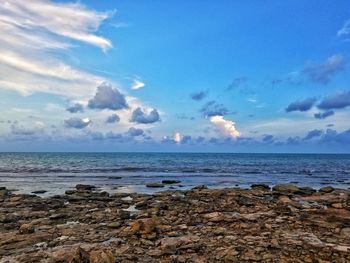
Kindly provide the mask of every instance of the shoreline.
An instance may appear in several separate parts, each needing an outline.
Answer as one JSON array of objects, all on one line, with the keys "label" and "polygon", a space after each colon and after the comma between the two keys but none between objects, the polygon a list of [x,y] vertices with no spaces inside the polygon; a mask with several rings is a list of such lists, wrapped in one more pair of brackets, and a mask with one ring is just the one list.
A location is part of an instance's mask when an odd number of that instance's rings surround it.
[{"label": "shoreline", "polygon": [[110,194],[88,185],[77,185],[75,190],[67,190],[65,194],[46,197],[24,194],[14,194],[5,188],[0,188],[0,262],[71,262],[221,262],[350,262],[350,190],[324,187],[317,191],[309,187],[300,187],[290,184],[275,185],[272,190],[267,185],[257,184],[250,189],[233,188],[217,189],[209,189],[205,186],[199,186],[189,190],[168,190],[152,194],[126,193]]}]

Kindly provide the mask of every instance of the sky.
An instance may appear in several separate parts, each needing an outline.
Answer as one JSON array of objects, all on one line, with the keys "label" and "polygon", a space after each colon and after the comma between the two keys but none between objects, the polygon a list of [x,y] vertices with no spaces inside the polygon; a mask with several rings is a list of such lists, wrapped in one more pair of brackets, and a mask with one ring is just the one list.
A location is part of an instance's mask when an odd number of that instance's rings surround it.
[{"label": "sky", "polygon": [[350,153],[350,78],[348,61],[350,56],[350,8],[348,0],[272,1],[212,1],[206,0],[150,1],[128,0],[110,1],[3,0],[0,5],[0,118],[0,151],[116,151],[235,152]]}]

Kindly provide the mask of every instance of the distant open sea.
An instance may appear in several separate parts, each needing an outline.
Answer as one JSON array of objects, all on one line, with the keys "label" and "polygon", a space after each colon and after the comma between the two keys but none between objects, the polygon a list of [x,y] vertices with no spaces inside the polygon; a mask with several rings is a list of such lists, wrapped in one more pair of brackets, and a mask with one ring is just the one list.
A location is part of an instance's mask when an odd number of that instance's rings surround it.
[{"label": "distant open sea", "polygon": [[[175,189],[188,189],[198,185],[204,184],[211,188],[240,187],[246,188],[255,183],[264,183],[271,186],[280,183],[287,183],[291,182],[303,186],[310,186],[316,188],[327,185],[344,188],[350,188],[350,155],[326,154],[240,154],[218,153],[0,153],[0,185],[11,189],[15,189],[22,193],[29,193],[36,190],[47,190],[45,195],[60,194],[68,189],[72,189],[78,183],[95,185],[110,192],[135,192],[150,193],[155,191],[166,190],[171,187]],[[153,182],[160,182],[165,179],[181,180],[181,183],[156,189],[147,188],[145,184]]]}]

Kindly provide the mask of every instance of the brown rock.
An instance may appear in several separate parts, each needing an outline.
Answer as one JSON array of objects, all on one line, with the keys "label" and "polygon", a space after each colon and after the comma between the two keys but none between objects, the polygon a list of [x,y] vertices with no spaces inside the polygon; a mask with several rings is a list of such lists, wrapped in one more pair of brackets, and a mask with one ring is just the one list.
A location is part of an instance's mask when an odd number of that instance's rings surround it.
[{"label": "brown rock", "polygon": [[116,259],[111,251],[112,250],[94,250],[90,252],[89,260],[90,258],[90,263],[115,263],[116,261]]},{"label": "brown rock", "polygon": [[161,241],[160,249],[161,249],[163,254],[174,254],[180,249],[188,248],[192,246],[195,246],[196,244],[200,239],[198,236],[194,235],[186,235],[188,236],[172,237],[168,238],[163,238]]},{"label": "brown rock", "polygon": [[19,229],[19,233],[22,234],[30,234],[35,232],[35,230],[34,226],[30,223],[25,223],[27,224],[22,224]]},{"label": "brown rock", "polygon": [[148,235],[153,233],[156,232],[156,229],[158,225],[158,221],[157,217],[153,217],[153,218],[143,220],[139,220],[135,222],[131,225],[131,229],[134,234],[137,235]]},{"label": "brown rock", "polygon": [[80,247],[78,247],[73,255],[72,259],[68,262],[71,263],[90,263],[89,254],[85,250]]}]

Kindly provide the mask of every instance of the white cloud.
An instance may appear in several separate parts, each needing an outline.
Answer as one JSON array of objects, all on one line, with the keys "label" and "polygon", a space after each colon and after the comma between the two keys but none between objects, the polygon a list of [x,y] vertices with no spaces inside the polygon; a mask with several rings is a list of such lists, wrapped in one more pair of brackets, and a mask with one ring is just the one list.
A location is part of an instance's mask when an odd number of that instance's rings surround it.
[{"label": "white cloud", "polygon": [[175,132],[173,136],[173,139],[176,143],[180,143],[182,139],[182,137],[180,133],[179,132]]},{"label": "white cloud", "polygon": [[132,90],[137,90],[144,87],[145,85],[145,83],[138,79],[134,79],[131,87]]},{"label": "white cloud", "polygon": [[2,75],[0,82],[0,88],[11,89],[26,95],[36,92],[44,92],[62,95],[75,99],[90,96],[97,85],[101,83],[104,79],[100,77],[78,69],[59,59],[61,53],[73,47],[73,43],[83,43],[95,46],[105,51],[112,47],[111,41],[96,34],[101,24],[110,14],[95,11],[88,9],[79,3],[57,3],[47,0],[10,0],[0,3],[0,32],[2,39],[0,46],[0,71]]},{"label": "white cloud", "polygon": [[339,31],[337,33],[338,37],[345,36],[350,34],[350,19],[349,19],[345,21],[342,28],[338,30]]},{"label": "white cloud", "polygon": [[236,124],[232,121],[226,120],[223,118],[223,116],[216,115],[209,118],[209,121],[216,126],[216,127],[219,131],[225,135],[229,136],[233,138],[236,138],[240,136],[240,132],[237,131],[235,125]]}]

